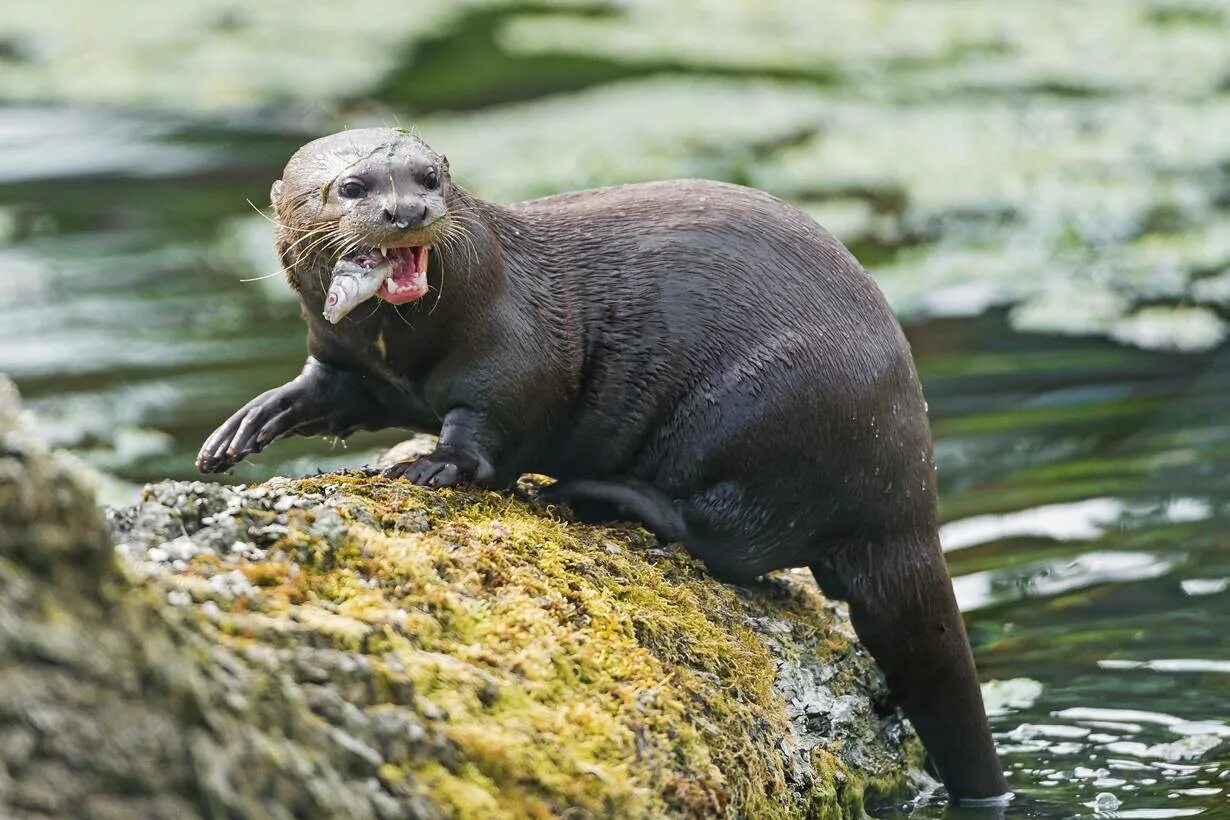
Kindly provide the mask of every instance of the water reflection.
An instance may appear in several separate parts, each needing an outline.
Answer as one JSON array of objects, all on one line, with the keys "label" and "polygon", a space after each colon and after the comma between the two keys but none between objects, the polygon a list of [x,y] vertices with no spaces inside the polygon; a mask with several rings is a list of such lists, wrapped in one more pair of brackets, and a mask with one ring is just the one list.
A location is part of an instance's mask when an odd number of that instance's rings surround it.
[{"label": "water reflection", "polygon": [[212,163],[208,152],[197,146],[178,144],[170,140],[181,126],[164,115],[144,117],[130,113],[115,114],[100,110],[28,107],[0,107],[0,182],[9,183],[33,180],[50,180],[102,174],[120,174],[141,178],[179,174],[200,170]]},{"label": "water reflection", "polygon": [[1073,503],[1046,505],[1010,514],[975,516],[946,524],[940,530],[941,541],[945,552],[1017,536],[1032,536],[1063,540],[1091,540],[1100,536],[1108,525],[1117,522],[1127,507],[1121,499],[1107,498],[1095,498]]},{"label": "water reflection", "polygon": [[1025,598],[1049,598],[1062,593],[1102,584],[1136,581],[1159,577],[1169,572],[1178,560],[1178,556],[1164,556],[1141,553],[1094,551],[1071,557],[967,574],[954,577],[954,584],[962,610],[967,612]]}]

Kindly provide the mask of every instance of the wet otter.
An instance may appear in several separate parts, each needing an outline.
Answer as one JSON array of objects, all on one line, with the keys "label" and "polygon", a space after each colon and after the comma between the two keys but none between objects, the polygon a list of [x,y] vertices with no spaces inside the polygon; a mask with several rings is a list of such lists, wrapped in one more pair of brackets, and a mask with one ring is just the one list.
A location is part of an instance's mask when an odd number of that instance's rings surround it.
[{"label": "wet otter", "polygon": [[[251,400],[207,439],[197,463],[204,472],[222,471],[280,437],[396,427],[440,433],[435,452],[387,472],[433,488],[468,483],[504,489],[525,471],[555,476],[549,495],[590,517],[633,517],[665,539],[680,541],[719,578],[743,583],[775,568],[809,566],[826,594],[849,601],[855,629],[887,674],[892,692],[916,727],[953,798],[986,798],[1007,792],[989,732],[969,646],[937,538],[935,477],[925,405],[905,337],[875,284],[841,243],[796,209],[760,191],[707,181],[657,182],[570,193],[506,207],[484,202],[451,181],[446,159],[400,129],[364,129],[318,139],[296,152],[273,189],[281,261],[304,306],[310,356],[300,376]],[[393,261],[370,309],[358,309],[334,325],[321,315],[335,260],[357,248]]]}]

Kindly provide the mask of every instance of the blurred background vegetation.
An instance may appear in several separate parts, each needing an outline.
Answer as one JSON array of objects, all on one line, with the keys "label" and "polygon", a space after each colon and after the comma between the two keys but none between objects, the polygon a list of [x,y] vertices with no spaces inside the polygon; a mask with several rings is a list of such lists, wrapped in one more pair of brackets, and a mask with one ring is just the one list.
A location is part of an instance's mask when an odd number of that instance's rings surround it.
[{"label": "blurred background vegetation", "polygon": [[[872,272],[907,326],[930,399],[944,499],[944,539],[986,679],[1014,788],[1054,802],[1061,817],[1112,796],[1141,817],[1217,815],[1230,801],[1230,536],[1230,378],[1225,341],[1230,300],[1230,1],[1208,0],[856,0],[852,2],[467,0],[395,6],[371,1],[9,3],[0,24],[0,369],[17,378],[48,437],[80,456],[108,500],[130,499],[145,479],[190,476],[198,442],[236,406],[294,374],[304,354],[298,307],[277,271],[270,223],[257,212],[290,152],[312,136],[368,123],[411,127],[450,158],[455,177],[485,199],[511,201],[581,187],[681,176],[718,178],[759,187],[793,201],[844,240]],[[234,481],[366,461],[396,434],[283,444],[235,470]]]}]

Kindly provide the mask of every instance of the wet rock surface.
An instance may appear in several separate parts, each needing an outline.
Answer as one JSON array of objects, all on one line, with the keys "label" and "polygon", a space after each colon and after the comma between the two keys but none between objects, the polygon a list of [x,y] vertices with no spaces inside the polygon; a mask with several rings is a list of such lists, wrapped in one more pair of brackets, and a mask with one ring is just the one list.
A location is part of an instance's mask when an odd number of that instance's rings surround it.
[{"label": "wet rock surface", "polygon": [[866,793],[903,793],[918,747],[897,716],[882,715],[883,681],[854,639],[843,610],[823,600],[801,576],[784,575],[747,590],[717,584],[678,548],[661,546],[639,527],[583,527],[551,516],[526,482],[512,497],[488,492],[429,492],[357,470],[239,488],[184,481],[150,485],[137,505],[100,512],[69,470],[30,433],[7,381],[0,399],[0,815],[24,817],[282,817],[765,816],[859,816]]}]

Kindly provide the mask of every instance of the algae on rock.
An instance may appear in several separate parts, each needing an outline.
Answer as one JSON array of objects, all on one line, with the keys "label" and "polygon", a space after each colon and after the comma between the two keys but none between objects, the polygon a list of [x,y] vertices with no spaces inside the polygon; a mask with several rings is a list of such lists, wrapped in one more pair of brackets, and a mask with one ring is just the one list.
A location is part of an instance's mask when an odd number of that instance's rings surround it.
[{"label": "algae on rock", "polygon": [[18,422],[15,393],[5,382],[0,409],[0,807],[5,816],[519,817],[572,816],[860,816],[865,791],[899,792],[918,763],[918,745],[895,713],[881,714],[884,684],[837,606],[824,601],[803,578],[785,574],[747,590],[719,584],[678,547],[662,547],[639,527],[587,527],[560,520],[535,501],[532,484],[510,496],[484,491],[429,491],[355,471],[242,488],[174,481],[150,486],[137,506],[108,511],[111,539],[87,492]]}]

